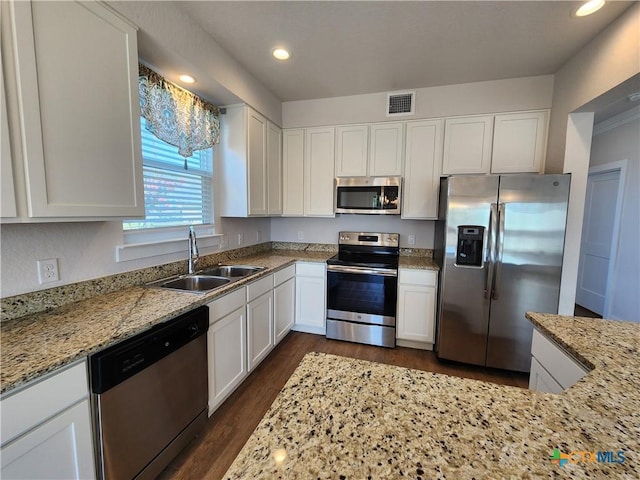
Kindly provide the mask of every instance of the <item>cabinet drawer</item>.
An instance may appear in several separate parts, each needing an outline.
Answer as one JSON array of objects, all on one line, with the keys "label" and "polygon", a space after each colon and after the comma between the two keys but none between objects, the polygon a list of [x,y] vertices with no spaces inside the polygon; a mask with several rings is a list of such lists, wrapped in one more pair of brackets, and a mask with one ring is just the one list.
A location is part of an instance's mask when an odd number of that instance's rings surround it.
[{"label": "cabinet drawer", "polygon": [[88,381],[86,360],[83,361],[34,383],[15,393],[3,398],[0,403],[1,425],[0,445],[3,445],[14,438],[64,410],[80,400],[88,397]]},{"label": "cabinet drawer", "polygon": [[224,296],[215,300],[209,304],[208,303],[209,311],[210,325],[236,310],[245,306],[246,302],[245,291],[245,287],[241,287]]},{"label": "cabinet drawer", "polygon": [[273,275],[269,275],[248,285],[247,286],[247,292],[246,301],[250,302],[260,296],[269,291],[273,289]]},{"label": "cabinet drawer", "polygon": [[301,276],[320,277],[324,277],[326,268],[326,263],[316,263],[298,262],[296,265],[296,275]]},{"label": "cabinet drawer", "polygon": [[291,265],[278,271],[274,272],[273,277],[275,278],[273,283],[274,287],[279,285],[291,278],[295,277],[295,265]]},{"label": "cabinet drawer", "polygon": [[582,378],[588,371],[587,369],[572,358],[566,353],[559,346],[542,334],[536,329],[534,329],[532,343],[532,354],[545,370],[547,370],[564,389],[568,388]]},{"label": "cabinet drawer", "polygon": [[399,271],[399,284],[408,284],[426,286],[436,286],[437,282],[437,271],[427,270],[401,269]]}]

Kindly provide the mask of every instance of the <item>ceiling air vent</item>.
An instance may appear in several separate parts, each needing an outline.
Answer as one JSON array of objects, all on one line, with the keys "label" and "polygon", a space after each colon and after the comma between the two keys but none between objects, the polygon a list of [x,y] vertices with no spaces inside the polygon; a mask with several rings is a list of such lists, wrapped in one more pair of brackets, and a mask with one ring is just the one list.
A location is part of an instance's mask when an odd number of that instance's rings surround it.
[{"label": "ceiling air vent", "polygon": [[387,116],[391,116],[410,115],[414,114],[415,98],[415,91],[403,91],[401,92],[393,92],[387,94]]}]

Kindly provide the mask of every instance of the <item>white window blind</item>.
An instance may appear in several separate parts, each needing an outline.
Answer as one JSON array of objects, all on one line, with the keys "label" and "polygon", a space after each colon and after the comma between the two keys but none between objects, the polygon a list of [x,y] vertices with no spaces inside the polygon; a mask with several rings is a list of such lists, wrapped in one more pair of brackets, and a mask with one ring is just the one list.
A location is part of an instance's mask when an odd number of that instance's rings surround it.
[{"label": "white window blind", "polygon": [[145,209],[145,219],[123,221],[123,229],[128,230],[207,224],[213,224],[213,149],[195,151],[193,155],[187,158],[188,170],[184,168],[185,158],[178,154],[177,148],[157,138],[144,127],[145,120],[141,117],[141,131],[144,183]]}]

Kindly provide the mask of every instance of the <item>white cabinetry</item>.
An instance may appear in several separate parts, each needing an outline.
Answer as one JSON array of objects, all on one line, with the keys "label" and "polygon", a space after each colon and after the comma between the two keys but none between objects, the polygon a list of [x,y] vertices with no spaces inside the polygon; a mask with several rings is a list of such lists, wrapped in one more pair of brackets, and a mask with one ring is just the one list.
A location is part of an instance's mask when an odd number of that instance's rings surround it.
[{"label": "white cabinetry", "polygon": [[399,268],[397,326],[396,336],[398,345],[415,348],[432,349],[435,341],[435,316],[436,306],[437,272],[430,270],[418,270]]},{"label": "white cabinetry", "polygon": [[144,201],[140,136],[136,29],[98,2],[36,2],[3,3],[3,17],[9,6],[12,38],[4,32],[1,41],[13,43],[14,65],[5,71],[7,93],[17,96],[18,113],[9,119],[13,139],[20,142],[19,155],[14,154],[14,173],[25,176],[18,198],[25,199],[22,216],[47,220],[91,219],[144,216]]},{"label": "white cabinetry", "polygon": [[273,216],[283,214],[282,193],[282,133],[281,129],[271,122],[267,122],[267,158],[268,180],[268,215]]},{"label": "white cabinetry", "polygon": [[323,127],[306,129],[306,147],[304,161],[304,216],[334,216],[334,183],[335,127]]},{"label": "white cabinetry", "polygon": [[49,479],[54,478],[77,479],[88,479],[95,478],[95,469],[94,462],[86,362],[82,361],[42,380],[37,381],[15,393],[3,397],[0,405],[2,434],[1,439],[1,461],[0,474],[1,478]]},{"label": "white cabinetry", "polygon": [[250,372],[259,364],[274,347],[273,296],[273,281],[272,274],[248,285],[247,288],[247,338],[248,368]]},{"label": "white cabinetry", "polygon": [[534,329],[532,341],[532,362],[531,366],[529,388],[532,390],[542,391],[552,393],[559,393],[573,385],[583,377],[588,371],[586,368],[575,360],[559,346],[553,341],[541,333],[538,329]]},{"label": "white cabinetry", "polygon": [[246,324],[246,298],[245,287],[241,287],[226,295],[213,301],[208,305],[210,318],[209,329],[207,333],[209,402],[209,416],[227,398],[244,379],[247,375]]},{"label": "white cabinetry", "polygon": [[438,214],[438,204],[440,173],[442,160],[443,128],[443,120],[412,121],[406,123],[406,151],[405,155],[402,218],[415,219],[436,219]]},{"label": "white cabinetry", "polygon": [[325,335],[326,331],[326,265],[323,263],[316,263],[298,262],[296,265],[296,276],[295,323],[292,330]]},{"label": "white cabinetry", "polygon": [[501,173],[542,172],[545,155],[548,124],[548,111],[527,112],[495,115],[493,150],[491,166],[491,173]]},{"label": "white cabinetry", "polygon": [[370,138],[368,172],[368,176],[398,176],[402,175],[402,158],[404,142],[404,137],[403,133],[404,125],[402,122],[387,122],[389,123],[372,124],[370,127]]},{"label": "white cabinetry", "polygon": [[2,63],[0,60],[0,117],[0,149],[1,147],[0,156],[0,178],[1,183],[0,186],[0,217],[5,218],[15,218],[17,214],[12,163],[12,156],[10,144],[10,138],[8,126],[7,106]]},{"label": "white cabinetry", "polygon": [[444,148],[442,170],[442,174],[490,173],[494,115],[482,116],[447,118],[445,121]]},{"label": "white cabinetry", "polygon": [[367,175],[369,129],[369,125],[336,126],[336,140],[335,173],[335,177],[358,177]]},{"label": "white cabinetry", "polygon": [[275,342],[276,346],[287,334],[291,329],[294,323],[295,317],[295,265],[291,265],[274,273],[274,291],[273,295],[274,299],[274,307]]},{"label": "white cabinetry", "polygon": [[283,130],[283,216],[304,216],[304,210],[303,205],[304,199],[304,173],[305,133],[305,129]]}]

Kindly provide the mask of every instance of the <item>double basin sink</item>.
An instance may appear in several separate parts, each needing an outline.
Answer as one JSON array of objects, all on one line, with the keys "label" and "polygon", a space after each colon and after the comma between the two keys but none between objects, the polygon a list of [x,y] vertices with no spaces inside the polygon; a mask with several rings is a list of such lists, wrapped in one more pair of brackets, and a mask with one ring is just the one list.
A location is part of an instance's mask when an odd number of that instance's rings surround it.
[{"label": "double basin sink", "polygon": [[236,265],[230,266],[222,265],[209,268],[194,274],[183,275],[167,278],[147,284],[147,286],[194,292],[199,292],[203,293],[207,292],[265,269],[265,267],[261,267],[244,265]]}]

